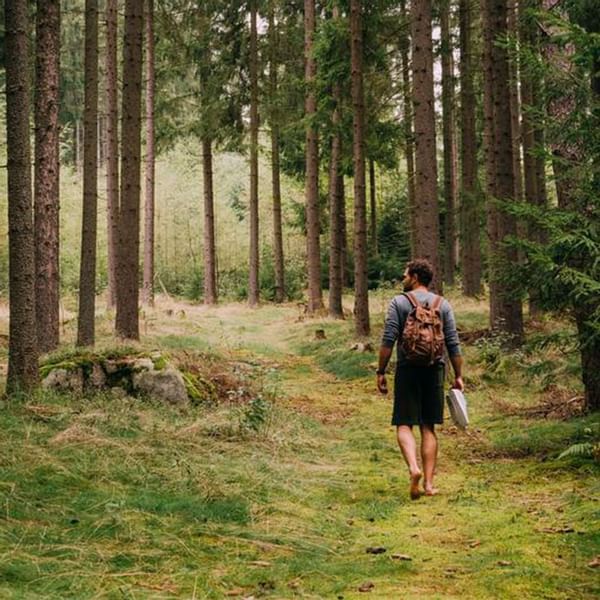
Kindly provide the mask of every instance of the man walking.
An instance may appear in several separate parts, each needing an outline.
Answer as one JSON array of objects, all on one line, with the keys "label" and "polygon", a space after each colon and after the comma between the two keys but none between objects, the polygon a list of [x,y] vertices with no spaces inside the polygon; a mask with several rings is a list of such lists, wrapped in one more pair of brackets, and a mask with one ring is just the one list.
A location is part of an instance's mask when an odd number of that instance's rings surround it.
[{"label": "man walking", "polygon": [[[387,394],[386,368],[392,353],[394,344],[398,341],[398,357],[395,377],[392,425],[396,426],[398,443],[409,470],[410,480],[410,498],[415,499],[420,497],[419,483],[424,474],[424,494],[430,496],[438,493],[433,484],[438,446],[435,425],[443,423],[444,391],[444,367],[443,348],[445,344],[454,372],[455,378],[452,387],[463,391],[462,360],[453,312],[448,301],[427,290],[433,278],[433,268],[427,260],[417,259],[407,264],[402,283],[405,293],[394,297],[389,306],[379,356],[379,363],[377,371],[377,388],[383,394]],[[421,456],[423,471],[419,467],[417,456],[417,446],[412,430],[413,426],[419,426],[421,434]]]}]

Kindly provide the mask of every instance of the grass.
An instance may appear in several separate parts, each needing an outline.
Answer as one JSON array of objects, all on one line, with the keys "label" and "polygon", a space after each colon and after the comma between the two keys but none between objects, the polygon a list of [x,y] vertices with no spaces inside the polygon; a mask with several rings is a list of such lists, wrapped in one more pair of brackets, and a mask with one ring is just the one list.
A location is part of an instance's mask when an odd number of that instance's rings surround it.
[{"label": "grass", "polygon": [[[371,373],[375,354],[348,350],[354,339],[351,322],[298,320],[296,306],[266,306],[254,311],[238,304],[211,309],[187,305],[168,314],[158,304],[145,341],[136,352],[162,348],[187,367],[218,374],[225,364],[232,370],[229,386],[245,389],[243,398],[179,410],[130,398],[116,399],[101,395],[80,398],[47,393],[5,406],[0,413],[0,465],[0,596],[4,598],[338,598],[364,598],[358,587],[372,581],[372,598],[555,598],[594,598],[600,593],[595,570],[586,565],[600,552],[597,503],[599,466],[592,459],[558,460],[559,453],[577,440],[596,439],[597,419],[587,416],[562,420],[525,417],[517,411],[544,401],[542,382],[529,378],[526,361],[510,360],[513,384],[508,394],[502,382],[506,374],[489,368],[488,357],[476,346],[466,348],[472,429],[463,435],[447,425],[440,430],[439,496],[415,502],[408,500],[406,478],[389,424],[390,401],[375,394]],[[464,307],[470,327],[487,320],[481,305],[464,300]],[[373,340],[378,338],[380,313],[376,299]],[[366,554],[368,546],[385,546],[384,554]],[[314,329],[325,329],[326,340],[314,340]],[[562,382],[578,391],[574,377]],[[393,554],[409,555],[410,560],[392,559]],[[60,360],[74,358],[65,350]]]}]

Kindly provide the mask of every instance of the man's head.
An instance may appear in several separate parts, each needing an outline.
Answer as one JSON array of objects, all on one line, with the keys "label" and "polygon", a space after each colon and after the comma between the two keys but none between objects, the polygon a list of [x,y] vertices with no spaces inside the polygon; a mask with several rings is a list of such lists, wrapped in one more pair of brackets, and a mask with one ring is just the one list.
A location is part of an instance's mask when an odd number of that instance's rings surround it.
[{"label": "man's head", "polygon": [[422,285],[423,286],[428,287],[433,278],[433,268],[430,262],[425,259],[416,259],[407,263],[402,282],[404,291],[410,291]]}]

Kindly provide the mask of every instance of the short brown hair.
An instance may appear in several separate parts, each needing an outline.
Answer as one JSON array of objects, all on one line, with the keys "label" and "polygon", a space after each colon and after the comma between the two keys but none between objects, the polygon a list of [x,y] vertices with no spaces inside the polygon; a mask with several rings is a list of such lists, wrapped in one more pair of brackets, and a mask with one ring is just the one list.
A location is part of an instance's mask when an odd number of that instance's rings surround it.
[{"label": "short brown hair", "polygon": [[434,274],[433,268],[430,262],[425,259],[416,259],[407,263],[406,267],[409,275],[412,276],[416,276],[421,284],[428,287],[433,278]]}]

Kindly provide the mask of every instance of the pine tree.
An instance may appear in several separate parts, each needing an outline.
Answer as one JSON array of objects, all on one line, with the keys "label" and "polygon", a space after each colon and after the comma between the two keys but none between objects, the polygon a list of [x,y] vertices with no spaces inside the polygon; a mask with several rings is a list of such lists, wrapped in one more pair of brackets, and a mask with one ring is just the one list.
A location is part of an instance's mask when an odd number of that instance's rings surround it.
[{"label": "pine tree", "polygon": [[39,381],[35,309],[35,270],[33,216],[31,185],[31,157],[29,133],[29,111],[30,101],[28,76],[29,70],[28,27],[27,13],[28,5],[27,0],[13,0],[5,4],[5,49],[7,149],[9,251],[9,352],[6,390],[8,394],[29,390],[35,387]]},{"label": "pine tree", "polygon": [[123,50],[123,76],[121,142],[121,172],[118,234],[118,247],[116,333],[120,338],[138,340],[139,336],[139,318],[138,314],[139,292],[140,198],[141,134],[141,91],[143,20],[143,0],[125,0],[125,24]]},{"label": "pine tree", "polygon": [[305,105],[306,135],[306,175],[305,182],[306,220],[308,276],[308,313],[314,313],[323,307],[320,271],[320,232],[318,174],[319,169],[318,142],[318,136],[315,124],[316,108],[316,93],[314,89],[316,73],[316,63],[313,53],[313,40],[315,33],[315,0],[304,0],[305,45],[304,49],[305,57],[305,84],[306,88]]},{"label": "pine tree", "polygon": [[36,15],[36,77],[35,100],[35,190],[34,207],[37,336],[40,351],[45,352],[55,349],[59,342],[59,310],[60,292],[59,269],[59,107],[60,39],[60,0],[38,1]]},{"label": "pine tree", "polygon": [[86,0],[85,9],[85,90],[84,113],[84,160],[83,205],[79,297],[77,345],[82,346],[94,345],[95,339],[96,258],[97,224],[97,211],[98,115],[98,11],[97,0]]},{"label": "pine tree", "polygon": [[361,337],[370,335],[367,268],[367,230],[365,176],[365,143],[363,75],[362,8],[360,0],[351,0],[350,8],[352,93],[353,113],[353,154],[354,176],[354,220],[355,304],[354,309],[356,334]]},{"label": "pine tree", "polygon": [[431,0],[414,0],[411,7],[412,25],[412,60],[416,175],[415,182],[415,256],[429,260],[433,266],[436,274],[431,288],[441,293],[442,284],[439,251],[439,222],[435,122],[433,78],[432,28],[431,11]]}]

